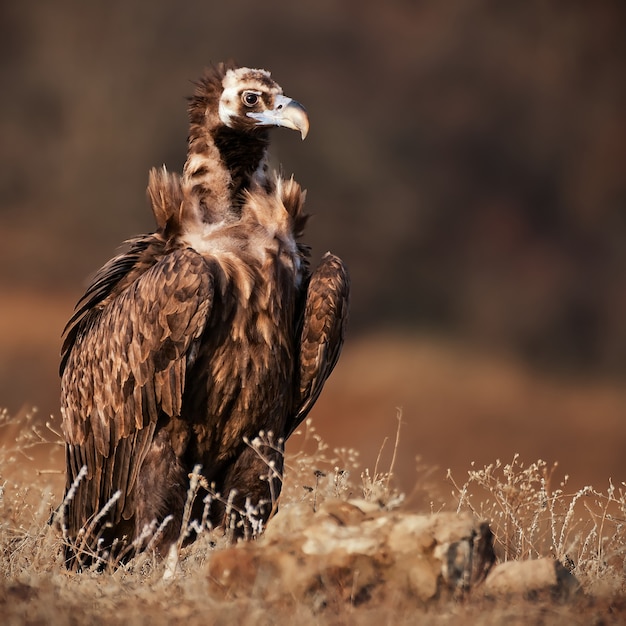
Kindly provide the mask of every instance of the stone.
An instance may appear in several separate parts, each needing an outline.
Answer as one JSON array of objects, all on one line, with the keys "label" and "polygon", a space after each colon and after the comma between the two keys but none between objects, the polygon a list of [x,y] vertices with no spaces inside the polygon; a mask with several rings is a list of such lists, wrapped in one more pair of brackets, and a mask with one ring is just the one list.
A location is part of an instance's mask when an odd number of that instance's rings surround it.
[{"label": "stone", "polygon": [[516,561],[511,561],[499,564],[492,570],[485,580],[484,591],[486,595],[516,595],[531,596],[545,592],[566,599],[578,590],[579,584],[576,578],[559,561],[548,558],[541,558],[536,560]]},{"label": "stone", "polygon": [[410,603],[422,606],[442,596],[463,593],[482,581],[493,562],[493,537],[488,527],[475,522],[470,514],[442,513],[427,515],[386,511],[352,502],[330,500],[323,503],[315,513],[307,504],[294,504],[283,508],[270,522],[264,536],[253,542],[243,543],[215,552],[207,563],[210,593],[227,597],[262,597],[269,601],[287,598],[308,604],[318,611],[332,604],[393,601],[400,597]]}]

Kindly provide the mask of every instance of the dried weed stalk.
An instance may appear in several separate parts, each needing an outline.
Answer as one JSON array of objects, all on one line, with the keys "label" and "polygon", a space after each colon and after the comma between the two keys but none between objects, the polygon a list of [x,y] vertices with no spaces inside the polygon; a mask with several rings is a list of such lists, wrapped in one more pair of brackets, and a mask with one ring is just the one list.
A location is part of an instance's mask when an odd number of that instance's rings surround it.
[{"label": "dried weed stalk", "polygon": [[573,493],[566,493],[568,475],[564,476],[556,488],[552,486],[558,464],[549,465],[541,459],[526,466],[516,454],[510,463],[504,464],[499,460],[481,469],[470,469],[466,483],[458,484],[448,469],[447,477],[454,487],[453,495],[458,502],[457,511],[468,509],[481,519],[489,521],[496,537],[502,559],[506,561],[552,556],[558,559],[580,577],[594,580],[606,575],[622,577],[626,547],[626,484],[622,482],[618,489],[611,481],[604,493],[588,485]]}]

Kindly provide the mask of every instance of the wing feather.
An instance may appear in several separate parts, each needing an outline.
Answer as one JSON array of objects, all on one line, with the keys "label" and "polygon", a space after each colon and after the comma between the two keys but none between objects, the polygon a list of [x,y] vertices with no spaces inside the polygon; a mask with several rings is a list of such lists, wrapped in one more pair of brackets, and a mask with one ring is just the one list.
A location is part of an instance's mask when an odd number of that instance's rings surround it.
[{"label": "wing feather", "polygon": [[[159,415],[178,416],[181,410],[188,353],[201,336],[212,306],[213,280],[206,262],[191,249],[180,249],[165,255],[114,298],[103,295],[98,285],[87,291],[100,296],[96,309],[83,311],[66,337],[62,383],[62,403],[63,427],[67,442],[68,469],[67,486],[71,485],[83,464],[88,466],[88,475],[80,485],[71,507],[74,532],[99,510],[119,488],[124,495],[113,509],[113,521],[130,516],[137,476],[151,440]],[[97,283],[106,282],[106,277],[98,276]]]},{"label": "wing feather", "polygon": [[96,274],[91,284],[77,304],[75,312],[66,325],[64,332],[65,336],[61,353],[60,374],[63,375],[72,347],[76,341],[79,333],[87,332],[94,321],[99,315],[99,307],[117,293],[118,289],[125,286],[154,263],[153,254],[163,252],[164,241],[156,235],[147,235],[128,240],[129,249],[125,252],[108,261]]},{"label": "wing feather", "polygon": [[348,315],[349,291],[349,280],[347,271],[341,259],[327,252],[310,278],[307,288],[300,337],[300,349],[298,389],[298,403],[293,417],[288,424],[285,438],[288,438],[308,414],[320,394],[326,380],[335,366],[342,348]]}]

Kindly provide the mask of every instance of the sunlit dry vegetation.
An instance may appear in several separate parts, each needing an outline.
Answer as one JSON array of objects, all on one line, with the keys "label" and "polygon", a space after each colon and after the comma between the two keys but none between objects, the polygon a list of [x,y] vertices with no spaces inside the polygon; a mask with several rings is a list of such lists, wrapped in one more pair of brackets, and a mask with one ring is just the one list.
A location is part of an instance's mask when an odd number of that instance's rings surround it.
[{"label": "sunlit dry vegetation", "polygon": [[[98,572],[96,567],[78,574],[65,570],[63,563],[63,532],[50,522],[62,498],[62,451],[55,419],[43,427],[31,412],[14,418],[3,412],[0,424],[0,544],[1,555],[0,612],[6,624],[47,623],[164,623],[184,619],[190,624],[253,623],[411,623],[419,616],[420,623],[451,623],[460,619],[467,623],[619,623],[626,613],[623,563],[626,549],[626,486],[611,483],[603,490],[588,486],[576,492],[568,491],[566,476],[554,485],[555,468],[540,460],[526,465],[518,456],[506,464],[499,461],[481,469],[471,468],[464,480],[449,473],[447,478],[420,466],[414,491],[406,496],[394,489],[393,460],[395,449],[402,444],[400,415],[396,437],[385,443],[374,468],[362,468],[357,450],[329,448],[309,420],[294,437],[287,454],[281,509],[304,504],[312,517],[325,503],[350,502],[375,509],[383,516],[410,509],[429,515],[442,511],[471,511],[477,520],[488,520],[494,533],[498,562],[552,557],[558,560],[577,577],[581,590],[567,600],[550,596],[493,598],[485,594],[479,585],[455,599],[441,597],[427,607],[396,594],[397,603],[358,602],[354,597],[336,604],[319,605],[294,598],[267,601],[253,591],[247,599],[220,589],[209,573],[212,558],[229,545],[221,531],[204,528],[195,544],[179,548],[179,558],[174,567],[148,551],[124,565]],[[250,444],[260,448],[272,439],[268,436]],[[264,537],[260,536],[256,544],[263,550]],[[278,579],[271,583],[279,587],[286,582]],[[394,581],[380,581],[382,586],[392,586]]]},{"label": "sunlit dry vegetation", "polygon": [[588,589],[607,584],[617,589],[622,585],[624,558],[626,554],[626,483],[617,487],[609,480],[606,490],[599,490],[589,485],[575,492],[567,490],[567,476],[556,486],[552,484],[557,465],[550,466],[542,459],[527,465],[516,455],[510,463],[503,464],[500,460],[481,469],[471,469],[465,484],[459,485],[449,473],[448,478],[454,486],[459,510],[470,509],[478,518],[489,520],[496,537],[496,547],[501,560],[532,559],[548,555],[557,559],[573,572]]}]

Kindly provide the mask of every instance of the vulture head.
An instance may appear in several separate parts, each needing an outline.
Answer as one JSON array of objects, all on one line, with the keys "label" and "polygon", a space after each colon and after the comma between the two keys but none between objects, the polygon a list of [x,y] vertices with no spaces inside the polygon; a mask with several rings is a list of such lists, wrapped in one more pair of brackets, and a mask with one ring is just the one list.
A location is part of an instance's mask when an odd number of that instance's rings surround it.
[{"label": "vulture head", "polygon": [[190,125],[188,158],[184,168],[183,183],[192,193],[194,206],[197,206],[203,223],[217,221],[230,211],[239,212],[246,191],[257,185],[271,192],[274,183],[268,167],[269,128],[282,127],[299,131],[303,139],[307,135],[309,124],[307,113],[301,104],[286,96],[267,70],[238,67],[231,64],[219,64],[208,69],[197,83],[194,95],[190,98],[189,109]]},{"label": "vulture head", "polygon": [[309,126],[308,118],[304,107],[296,101],[284,95],[280,86],[272,80],[269,71],[244,68],[228,69],[222,81],[223,90],[219,102],[219,117],[225,126],[245,132],[250,132],[257,128],[280,126],[300,131],[303,140],[306,136]]},{"label": "vulture head", "polygon": [[207,70],[202,78],[196,84],[196,91],[190,99],[189,111],[191,125],[190,142],[208,134],[212,136],[227,129],[237,133],[240,142],[246,135],[252,138],[265,137],[267,128],[280,126],[299,131],[304,140],[308,132],[309,123],[306,111],[300,103],[284,95],[282,89],[272,78],[268,71],[220,64]]}]

